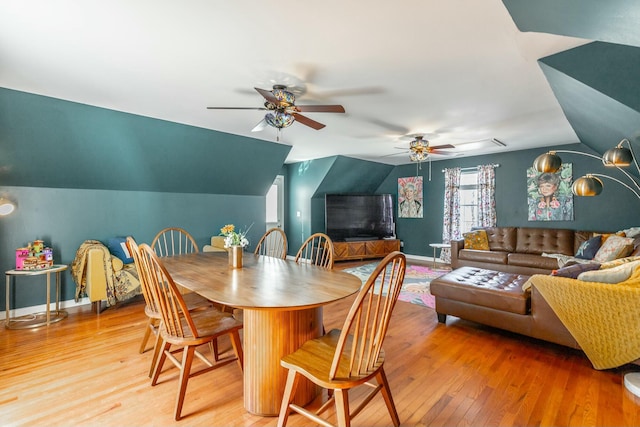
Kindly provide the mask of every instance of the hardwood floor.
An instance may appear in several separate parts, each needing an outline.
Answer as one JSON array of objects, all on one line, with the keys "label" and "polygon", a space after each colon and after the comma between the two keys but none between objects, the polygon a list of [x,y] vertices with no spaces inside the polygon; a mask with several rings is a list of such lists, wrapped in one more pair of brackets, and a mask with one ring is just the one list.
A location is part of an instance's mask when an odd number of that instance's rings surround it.
[{"label": "hardwood floor", "polygon": [[[595,371],[581,352],[455,319],[449,320],[447,326],[438,324],[434,310],[398,301],[385,344],[387,358],[385,367],[403,426],[640,426],[640,400],[625,390],[622,381],[623,373],[640,367],[626,366],[615,370]],[[146,324],[142,299],[107,309],[97,316],[88,305],[71,309],[68,318],[52,326],[30,330],[0,330],[0,408],[2,425],[57,426],[85,425],[96,426],[164,426],[179,424],[189,426],[275,426],[277,419],[249,415],[243,408],[241,373],[233,364],[190,380],[183,412],[185,418],[177,424],[172,418],[177,388],[177,370],[168,364],[159,384],[152,388],[147,375],[152,351],[139,355],[138,349]],[[361,426],[392,425],[381,396],[376,396],[366,409],[355,418],[355,424]],[[327,329],[340,327],[353,298],[349,299],[324,307],[324,322]],[[295,414],[290,417],[291,426],[308,425],[308,420]],[[354,263],[338,263],[337,268],[346,268]],[[228,342],[222,341],[221,348],[230,348]]]}]

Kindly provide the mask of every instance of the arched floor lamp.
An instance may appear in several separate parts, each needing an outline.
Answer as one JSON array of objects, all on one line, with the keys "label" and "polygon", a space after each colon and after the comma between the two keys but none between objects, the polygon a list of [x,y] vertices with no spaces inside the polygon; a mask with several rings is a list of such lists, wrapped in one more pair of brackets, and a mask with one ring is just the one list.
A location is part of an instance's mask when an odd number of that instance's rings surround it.
[{"label": "arched floor lamp", "polygon": [[[640,177],[640,168],[637,162],[630,143],[628,139],[623,139],[617,146],[606,151],[602,157],[597,156],[589,153],[567,150],[560,150],[550,151],[537,157],[533,164],[534,168],[540,172],[547,172],[554,173],[558,171],[562,165],[562,161],[556,153],[566,153],[582,155],[594,158],[602,161],[603,165],[607,167],[615,167],[625,175],[630,181],[630,185],[616,178],[602,174],[595,174],[589,173],[575,180],[572,186],[572,192],[577,196],[597,196],[603,191],[603,181],[599,178],[607,178],[619,183],[631,191],[640,200],[640,185],[637,178],[635,178],[622,168],[634,163]],[[636,396],[640,397],[640,372],[631,372],[624,375],[624,384],[627,389]],[[626,142],[628,148],[623,147]]]}]

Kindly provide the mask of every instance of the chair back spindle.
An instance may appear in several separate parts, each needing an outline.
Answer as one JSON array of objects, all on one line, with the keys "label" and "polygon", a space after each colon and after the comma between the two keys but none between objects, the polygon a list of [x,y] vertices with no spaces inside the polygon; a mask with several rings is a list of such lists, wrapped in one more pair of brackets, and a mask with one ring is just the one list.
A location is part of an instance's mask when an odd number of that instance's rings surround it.
[{"label": "chair back spindle", "polygon": [[200,252],[199,249],[193,237],[184,229],[177,227],[170,227],[162,230],[155,236],[151,244],[151,246],[155,252],[160,257]]},{"label": "chair back spindle", "polygon": [[308,238],[301,246],[295,257],[295,262],[311,264],[328,269],[332,269],[334,264],[334,252],[332,240],[325,233],[315,233]]},{"label": "chair back spindle", "polygon": [[287,254],[287,240],[286,235],[282,229],[278,228],[271,228],[264,234],[256,247],[254,254],[278,258],[285,259]]}]

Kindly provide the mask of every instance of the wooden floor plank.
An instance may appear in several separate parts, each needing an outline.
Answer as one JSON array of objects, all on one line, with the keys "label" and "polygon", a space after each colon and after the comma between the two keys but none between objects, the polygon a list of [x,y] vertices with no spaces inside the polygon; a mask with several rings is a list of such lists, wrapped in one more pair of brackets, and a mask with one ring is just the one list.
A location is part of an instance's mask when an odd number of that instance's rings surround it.
[{"label": "wooden floor plank", "polygon": [[[640,424],[640,400],[624,389],[622,377],[627,371],[640,371],[640,366],[627,366],[612,370],[596,371],[581,352],[453,318],[444,325],[438,323],[434,310],[398,301],[385,343],[387,358],[385,367],[402,425],[415,426],[632,426]],[[82,425],[101,426],[174,426],[173,411],[177,389],[177,370],[170,368],[163,372],[160,383],[153,388],[147,375],[152,355],[151,350],[139,355],[138,350],[146,324],[142,300],[136,300],[107,310],[96,316],[87,305],[70,309],[68,318],[53,325],[32,330],[0,330],[0,407],[3,425],[56,426]],[[191,379],[187,391],[182,426],[276,426],[276,418],[250,415],[243,408],[242,376],[235,363]],[[371,426],[392,425],[381,396],[377,396],[355,420],[354,425]],[[327,329],[341,326],[352,298],[324,307],[324,322]],[[289,426],[302,426],[310,423],[300,415],[291,415]],[[326,397],[326,393],[311,404],[317,407]],[[352,396],[357,399],[363,394],[358,390]]]}]

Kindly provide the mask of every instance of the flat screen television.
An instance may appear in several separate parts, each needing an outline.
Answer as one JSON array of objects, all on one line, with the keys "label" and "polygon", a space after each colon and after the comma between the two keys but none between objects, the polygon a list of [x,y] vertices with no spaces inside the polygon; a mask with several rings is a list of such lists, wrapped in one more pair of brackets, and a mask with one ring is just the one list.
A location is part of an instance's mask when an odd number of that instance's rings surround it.
[{"label": "flat screen television", "polygon": [[372,240],[395,237],[395,228],[393,202],[393,196],[389,194],[379,194],[369,195],[357,194],[325,194],[325,232],[332,240],[343,241]]}]

